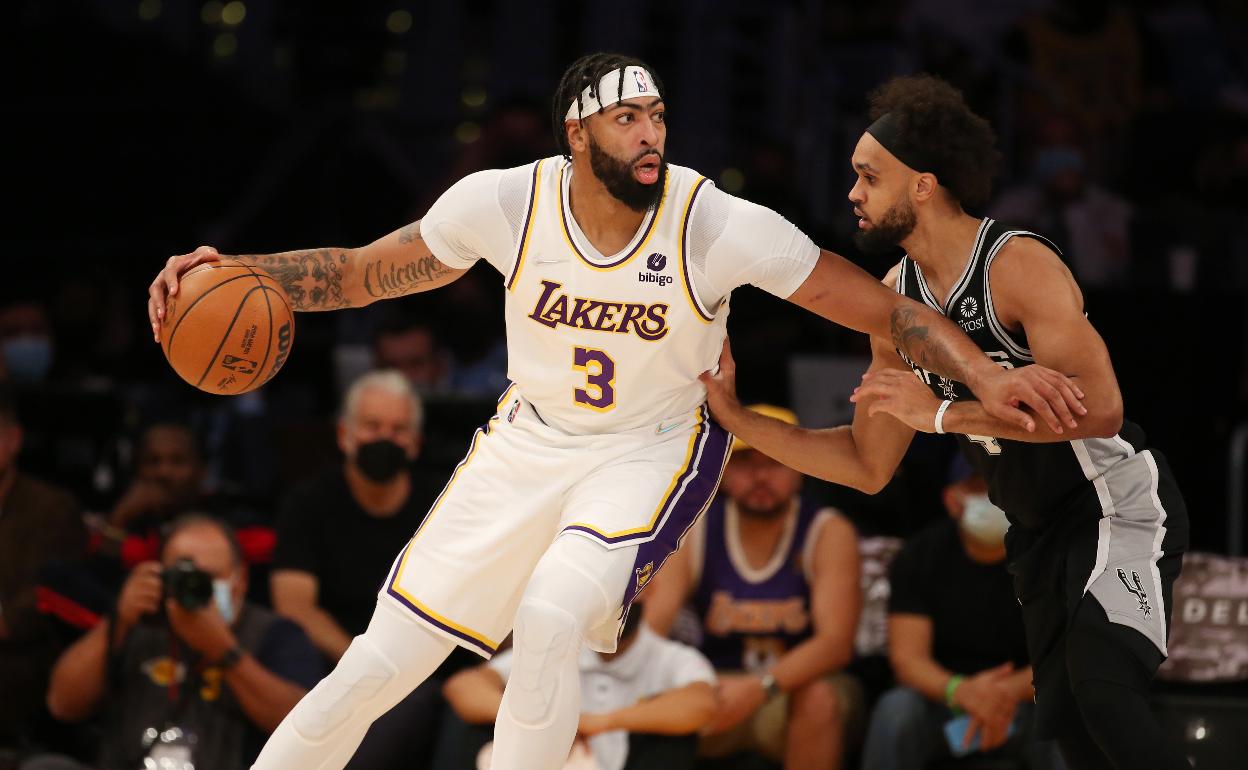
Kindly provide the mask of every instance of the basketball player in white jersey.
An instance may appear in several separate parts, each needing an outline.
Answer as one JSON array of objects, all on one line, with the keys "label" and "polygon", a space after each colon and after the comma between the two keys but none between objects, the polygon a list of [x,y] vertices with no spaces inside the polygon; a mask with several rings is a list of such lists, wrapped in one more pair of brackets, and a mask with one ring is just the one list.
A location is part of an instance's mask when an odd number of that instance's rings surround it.
[{"label": "basketball player in white jersey", "polygon": [[[496,726],[494,768],[555,768],[566,759],[578,722],[577,652],[582,642],[611,653],[626,610],[715,494],[731,438],[708,414],[698,374],[715,364],[724,338],[730,290],[748,282],[854,329],[890,338],[924,365],[968,382],[990,410],[1030,431],[1036,414],[1057,431],[1084,411],[1068,379],[1048,369],[1004,373],[943,316],[896,294],[838,256],[822,251],[778,214],[721,192],[694,171],[664,163],[665,115],[661,84],[644,62],[600,53],[579,60],[565,73],[555,99],[555,127],[563,154],[514,169],[473,173],[446,191],[423,219],[359,249],[330,248],[242,258],[265,268],[283,285],[298,311],[351,307],[447,285],[481,259],[496,267],[505,283],[510,386],[500,399],[496,416],[474,434],[469,451],[416,533],[396,557],[368,631],[355,639],[337,666],[284,720],[261,753],[255,768],[342,769],[373,721],[425,679],[457,644],[489,657],[510,629],[514,631],[515,661]],[[166,295],[176,293],[178,274],[219,255],[203,248],[171,259],[151,286],[149,311],[157,339]]]}]

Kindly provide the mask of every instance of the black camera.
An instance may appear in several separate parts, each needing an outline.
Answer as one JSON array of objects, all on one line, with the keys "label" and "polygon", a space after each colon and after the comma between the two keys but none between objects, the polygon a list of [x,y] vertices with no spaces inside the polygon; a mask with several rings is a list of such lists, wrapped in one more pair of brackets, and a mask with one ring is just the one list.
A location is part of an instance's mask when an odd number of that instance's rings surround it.
[{"label": "black camera", "polygon": [[164,596],[172,599],[187,610],[195,610],[208,605],[213,599],[213,576],[197,567],[193,561],[187,558],[181,558],[162,570],[162,581]]}]

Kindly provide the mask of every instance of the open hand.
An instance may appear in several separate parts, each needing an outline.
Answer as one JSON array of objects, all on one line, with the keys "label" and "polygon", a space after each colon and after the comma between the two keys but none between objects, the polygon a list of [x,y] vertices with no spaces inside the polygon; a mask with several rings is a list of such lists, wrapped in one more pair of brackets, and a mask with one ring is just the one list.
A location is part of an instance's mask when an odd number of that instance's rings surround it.
[{"label": "open hand", "polygon": [[915,430],[930,433],[935,431],[935,415],[941,402],[932,393],[911,371],[895,369],[882,369],[864,374],[861,385],[853,391],[850,401],[861,406],[866,404],[868,417],[882,413],[888,414]]},{"label": "open hand", "polygon": [[201,246],[192,253],[170,257],[149,288],[148,313],[155,341],[159,343],[161,327],[165,317],[165,307],[167,298],[178,294],[179,277],[188,270],[200,264],[219,260],[220,256],[214,247]]}]

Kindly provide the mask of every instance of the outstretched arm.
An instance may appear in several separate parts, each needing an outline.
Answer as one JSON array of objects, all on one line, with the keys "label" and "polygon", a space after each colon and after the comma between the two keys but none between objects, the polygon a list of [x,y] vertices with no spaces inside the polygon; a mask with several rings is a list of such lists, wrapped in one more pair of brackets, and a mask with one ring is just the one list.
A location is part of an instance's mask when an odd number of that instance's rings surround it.
[{"label": "outstretched arm", "polygon": [[924,369],[956,380],[969,386],[992,415],[1031,431],[1036,428],[1033,416],[1019,407],[1026,405],[1056,432],[1078,425],[1072,413],[1085,414],[1078,391],[1063,374],[1041,367],[1028,371],[1005,372],[993,362],[949,319],[920,303],[900,295],[839,255],[824,250],[809,276],[788,300],[838,324],[890,341]]},{"label": "outstretched arm", "polygon": [[[419,220],[360,248],[324,248],[259,255],[240,255],[235,258],[265,269],[283,288],[296,311],[318,311],[365,306],[379,299],[387,299],[437,288],[457,280],[466,271],[449,267],[435,257],[421,236]],[[159,342],[160,328],[164,318],[166,297],[177,295],[180,276],[196,265],[218,260],[224,256],[211,247],[202,246],[193,253],[171,257],[149,288],[148,310],[154,336]]]},{"label": "outstretched arm", "polygon": [[[873,416],[863,407],[856,408],[852,425],[825,429],[806,429],[751,411],[740,404],[735,391],[735,366],[729,345],[725,341],[718,374],[704,373],[700,377],[708,392],[708,404],[717,420],[726,428],[754,448],[804,474],[861,490],[870,494],[878,492],[892,477],[914,434],[913,430],[885,414]],[[873,360],[869,371],[905,365],[888,344],[872,337]]]}]

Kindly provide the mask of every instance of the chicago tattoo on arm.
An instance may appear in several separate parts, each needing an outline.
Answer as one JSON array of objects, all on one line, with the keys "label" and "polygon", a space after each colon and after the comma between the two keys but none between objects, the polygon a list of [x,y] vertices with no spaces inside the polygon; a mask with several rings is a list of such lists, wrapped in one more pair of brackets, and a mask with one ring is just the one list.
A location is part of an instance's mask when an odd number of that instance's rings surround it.
[{"label": "chicago tattoo on arm", "polygon": [[[435,283],[453,271],[430,253],[412,260],[394,260],[378,259],[364,264],[363,287],[372,298],[390,298],[418,291],[425,285]],[[406,245],[421,240],[419,220],[402,228],[398,235],[399,242]]]}]

